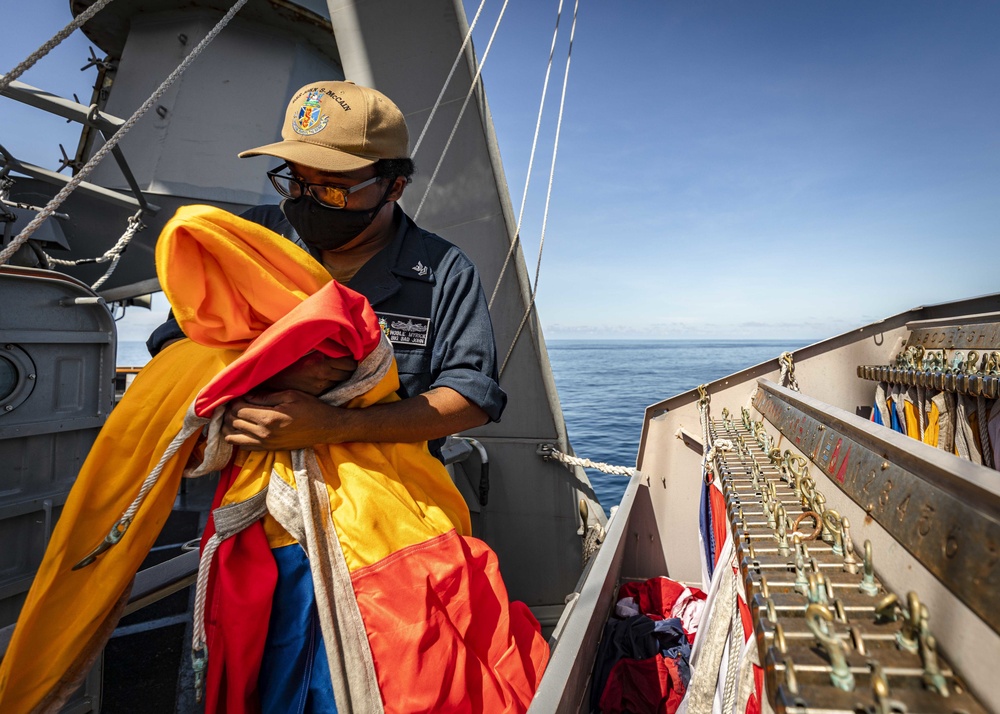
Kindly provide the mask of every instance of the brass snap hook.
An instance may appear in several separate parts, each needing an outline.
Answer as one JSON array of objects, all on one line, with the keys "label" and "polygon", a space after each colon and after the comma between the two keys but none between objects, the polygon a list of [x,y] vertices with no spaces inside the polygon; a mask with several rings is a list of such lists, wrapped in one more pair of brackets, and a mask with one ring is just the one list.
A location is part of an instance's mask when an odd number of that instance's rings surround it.
[{"label": "brass snap hook", "polygon": [[79,562],[71,568],[74,571],[81,569],[91,564],[102,554],[121,541],[132,520],[131,518],[122,518],[112,526],[111,530],[101,543]]}]

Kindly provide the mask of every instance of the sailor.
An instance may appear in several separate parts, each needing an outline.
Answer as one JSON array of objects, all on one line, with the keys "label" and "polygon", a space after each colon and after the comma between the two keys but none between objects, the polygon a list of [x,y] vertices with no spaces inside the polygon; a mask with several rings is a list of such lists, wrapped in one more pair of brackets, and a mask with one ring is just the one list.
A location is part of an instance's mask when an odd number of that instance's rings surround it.
[{"label": "sailor", "polygon": [[[500,419],[507,397],[498,384],[494,338],[487,305],[475,266],[457,247],[417,226],[398,205],[415,167],[409,156],[409,136],[404,117],[394,102],[375,90],[344,81],[320,81],[306,85],[292,95],[281,128],[281,141],[242,152],[240,157],[273,156],[284,162],[266,173],[283,200],[281,204],[254,207],[242,215],[295,242],[323,264],[333,277],[369,299],[394,349],[400,375],[400,401],[363,410],[348,410],[328,405],[301,391],[288,390],[238,399],[230,406],[224,431],[228,442],[248,450],[294,449],[318,443],[428,441],[431,452],[438,456],[445,436]],[[155,330],[148,343],[152,355],[184,334],[172,318]],[[338,365],[347,373],[355,368],[349,358]]]},{"label": "sailor", "polygon": [[[188,339],[164,349],[144,368],[100,432],[65,503],[0,668],[0,711],[57,711],[76,689],[118,622],[131,582],[172,509],[181,479],[218,471],[220,484],[204,536],[193,622],[193,670],[207,711],[358,712],[525,712],[544,670],[549,649],[528,606],[508,599],[494,552],[473,536],[468,506],[445,469],[422,442],[321,442],[300,450],[234,451],[216,429],[230,400],[261,387],[294,390],[352,410],[399,402],[396,359],[368,299],[332,280],[322,265],[270,230],[211,206],[186,206],[169,221],[157,243],[157,273]],[[351,371],[335,364],[349,355]]]}]

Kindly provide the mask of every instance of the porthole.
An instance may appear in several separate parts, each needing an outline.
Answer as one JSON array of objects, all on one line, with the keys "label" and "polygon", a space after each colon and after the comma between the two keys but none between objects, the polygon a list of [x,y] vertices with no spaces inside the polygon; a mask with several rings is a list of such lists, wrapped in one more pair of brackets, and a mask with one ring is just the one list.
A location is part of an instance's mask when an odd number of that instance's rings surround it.
[{"label": "porthole", "polygon": [[26,400],[33,390],[36,380],[36,372],[33,362],[25,351],[13,344],[7,344],[0,347],[0,417],[11,412]]},{"label": "porthole", "polygon": [[0,357],[0,403],[8,398],[14,391],[18,382],[18,373],[16,368],[12,362],[4,358]]}]

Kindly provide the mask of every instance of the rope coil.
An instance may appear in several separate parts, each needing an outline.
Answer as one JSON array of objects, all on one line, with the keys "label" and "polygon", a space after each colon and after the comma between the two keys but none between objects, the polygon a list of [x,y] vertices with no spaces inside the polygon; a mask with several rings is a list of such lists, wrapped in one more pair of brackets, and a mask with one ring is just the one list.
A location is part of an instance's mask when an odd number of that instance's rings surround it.
[{"label": "rope coil", "polygon": [[778,358],[780,366],[779,384],[786,387],[799,393],[800,389],[794,373],[794,364],[792,352],[785,351]]}]

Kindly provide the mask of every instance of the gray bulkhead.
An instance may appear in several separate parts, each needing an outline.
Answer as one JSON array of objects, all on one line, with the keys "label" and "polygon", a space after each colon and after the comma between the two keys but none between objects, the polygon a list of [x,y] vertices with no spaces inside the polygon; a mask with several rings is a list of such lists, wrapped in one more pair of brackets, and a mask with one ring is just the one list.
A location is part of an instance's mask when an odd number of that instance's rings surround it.
[{"label": "gray bulkhead", "polygon": [[14,623],[72,484],[113,404],[116,337],[112,315],[87,286],[72,278],[54,272],[12,267],[0,268],[0,446],[0,532],[4,545],[0,552],[0,628]]}]

